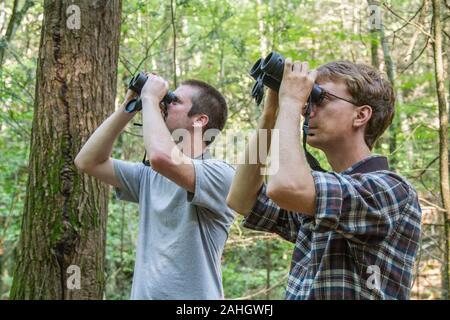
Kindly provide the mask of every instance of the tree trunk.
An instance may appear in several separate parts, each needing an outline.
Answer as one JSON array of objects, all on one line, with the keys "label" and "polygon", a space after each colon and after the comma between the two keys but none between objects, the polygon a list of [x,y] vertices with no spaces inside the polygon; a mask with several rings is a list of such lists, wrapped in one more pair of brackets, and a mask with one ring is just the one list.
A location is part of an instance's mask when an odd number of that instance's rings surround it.
[{"label": "tree trunk", "polygon": [[439,113],[439,145],[440,159],[439,163],[440,171],[440,189],[443,206],[446,211],[443,217],[445,230],[444,239],[445,246],[444,251],[444,258],[442,284],[442,299],[449,300],[449,247],[448,220],[450,216],[450,200],[448,160],[448,117],[446,95],[445,88],[444,69],[442,53],[442,35],[443,33],[441,21],[441,0],[432,0],[433,14],[433,21],[434,39],[433,48],[435,72],[436,89],[437,93]]},{"label": "tree trunk", "polygon": [[[395,67],[394,62],[392,58],[390,49],[385,35],[383,23],[380,16],[380,32],[381,44],[383,52],[384,60],[387,76],[393,87],[396,91],[395,82]],[[397,142],[396,133],[398,125],[399,114],[400,113],[396,112],[391,125],[388,130],[389,134],[389,151],[391,155],[390,158],[390,165],[392,169],[395,169],[397,165],[397,161],[396,156],[394,153],[397,148]]]},{"label": "tree trunk", "polygon": [[[380,26],[375,23],[369,23],[370,42],[371,52],[371,64],[376,70],[380,70],[380,63],[378,55],[379,44],[380,40]],[[369,0],[366,2],[368,3],[369,13],[368,19],[373,19],[375,12],[370,10],[373,10],[372,6],[379,6],[379,1]],[[381,149],[383,137],[380,137],[375,143],[374,148],[377,149]]]},{"label": "tree trunk", "polygon": [[[80,14],[67,8],[75,3],[71,0],[45,0],[44,5],[44,16],[38,60],[36,91],[29,164],[29,176],[23,216],[21,235],[12,288],[10,294],[10,299],[102,299],[105,283],[104,268],[107,208],[109,188],[93,178],[77,173],[72,160],[88,137],[98,126],[107,115],[113,112],[116,92],[120,24],[121,0],[80,1],[76,3]],[[79,29],[73,29],[69,23],[79,16],[81,24]],[[77,285],[78,269],[80,286]]]},{"label": "tree trunk", "polygon": [[172,40],[173,46],[172,55],[173,59],[172,60],[173,68],[172,73],[173,71],[173,83],[174,87],[178,87],[177,80],[177,52],[176,54],[177,46],[177,37],[176,20],[175,5],[173,1],[174,0],[170,0],[170,11],[172,28],[173,36]]},{"label": "tree trunk", "polygon": [[374,30],[370,30],[370,34],[371,54],[371,63],[374,68],[378,70],[380,69],[380,65],[378,55],[379,31],[372,29]]}]

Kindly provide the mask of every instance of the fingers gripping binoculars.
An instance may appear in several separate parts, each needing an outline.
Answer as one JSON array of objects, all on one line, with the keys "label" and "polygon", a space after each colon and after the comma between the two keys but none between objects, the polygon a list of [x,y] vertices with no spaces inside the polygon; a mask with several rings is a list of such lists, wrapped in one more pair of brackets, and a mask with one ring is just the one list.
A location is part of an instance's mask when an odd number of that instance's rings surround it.
[{"label": "fingers gripping binoculars", "polygon": [[[140,72],[131,79],[128,88],[140,95],[143,87],[148,78],[144,72]],[[140,111],[142,108],[142,102],[139,96],[138,98],[133,100],[129,101],[125,107],[125,112],[131,113],[136,111]],[[161,102],[167,109],[167,105],[176,99],[174,93],[169,90]]]},{"label": "fingers gripping binoculars", "polygon": [[[280,87],[281,81],[283,77],[285,58],[280,54],[274,51],[273,50],[265,59],[259,58],[250,70],[250,76],[257,80],[252,89],[252,95],[255,99],[258,105],[261,103],[264,93],[264,85],[278,92]],[[312,103],[319,105],[325,97],[325,92],[321,87],[316,84],[314,84],[310,97]]]}]

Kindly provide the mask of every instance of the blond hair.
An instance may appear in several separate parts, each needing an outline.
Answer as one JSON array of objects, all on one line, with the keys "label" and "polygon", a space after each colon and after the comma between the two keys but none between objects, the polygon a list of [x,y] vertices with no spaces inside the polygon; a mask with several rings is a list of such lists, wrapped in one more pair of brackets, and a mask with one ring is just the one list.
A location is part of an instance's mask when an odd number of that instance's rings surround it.
[{"label": "blond hair", "polygon": [[356,105],[360,106],[365,105],[371,106],[372,110],[372,115],[367,124],[365,131],[365,141],[369,148],[372,149],[376,141],[391,124],[395,113],[394,104],[395,106],[395,95],[391,83],[384,78],[383,74],[372,67],[364,64],[356,64],[349,61],[335,61],[323,65],[318,68],[318,76],[316,81],[320,82],[335,81],[342,81],[346,84],[348,91]]}]

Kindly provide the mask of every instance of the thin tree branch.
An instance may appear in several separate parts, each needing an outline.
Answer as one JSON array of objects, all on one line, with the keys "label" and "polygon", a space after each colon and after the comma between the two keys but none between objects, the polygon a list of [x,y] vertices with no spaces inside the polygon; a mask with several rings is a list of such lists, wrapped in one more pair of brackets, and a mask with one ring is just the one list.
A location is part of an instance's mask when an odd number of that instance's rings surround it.
[{"label": "thin tree branch", "polygon": [[423,1],[420,7],[412,17],[403,25],[399,28],[393,31],[394,34],[399,31],[406,27],[417,15],[418,14],[422,11],[423,8],[425,3]]},{"label": "thin tree branch", "polygon": [[419,198],[419,200],[433,207],[438,211],[443,212],[448,212],[445,209],[423,198]]},{"label": "thin tree branch", "polygon": [[415,27],[422,33],[431,39],[429,40],[433,42],[434,42],[433,36],[429,33],[424,30],[422,26],[416,23],[409,21],[402,17],[398,14],[391,8],[385,3],[383,1],[383,6],[387,9],[395,16],[408,24],[409,24]]},{"label": "thin tree branch", "polygon": [[288,274],[286,274],[286,275],[282,277],[282,279],[269,288],[264,287],[264,289],[262,289],[249,295],[233,299],[231,300],[246,300],[251,299],[259,295],[264,294],[271,291],[285,282],[285,281],[288,276]]}]

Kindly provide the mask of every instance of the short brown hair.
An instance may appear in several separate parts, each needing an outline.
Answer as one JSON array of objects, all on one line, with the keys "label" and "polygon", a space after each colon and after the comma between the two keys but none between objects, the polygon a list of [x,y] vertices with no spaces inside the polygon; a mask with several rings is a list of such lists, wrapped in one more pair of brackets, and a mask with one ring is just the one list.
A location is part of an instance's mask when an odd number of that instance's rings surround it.
[{"label": "short brown hair", "polygon": [[318,75],[316,81],[320,82],[333,81],[342,81],[346,84],[348,91],[357,106],[368,105],[372,107],[372,115],[365,129],[365,141],[371,151],[376,141],[391,124],[394,116],[395,95],[391,83],[384,78],[383,74],[372,67],[364,64],[356,64],[349,61],[335,61],[322,65],[317,69]]},{"label": "short brown hair", "polygon": [[[217,129],[221,131],[224,128],[227,118],[228,111],[225,99],[221,93],[211,85],[199,80],[190,79],[182,82],[182,85],[187,85],[198,89],[198,93],[192,99],[192,106],[187,116],[191,116],[199,114],[204,114],[208,116],[209,120],[204,130],[205,131],[209,129]],[[206,144],[212,143],[213,138],[211,141],[207,141]]]}]

